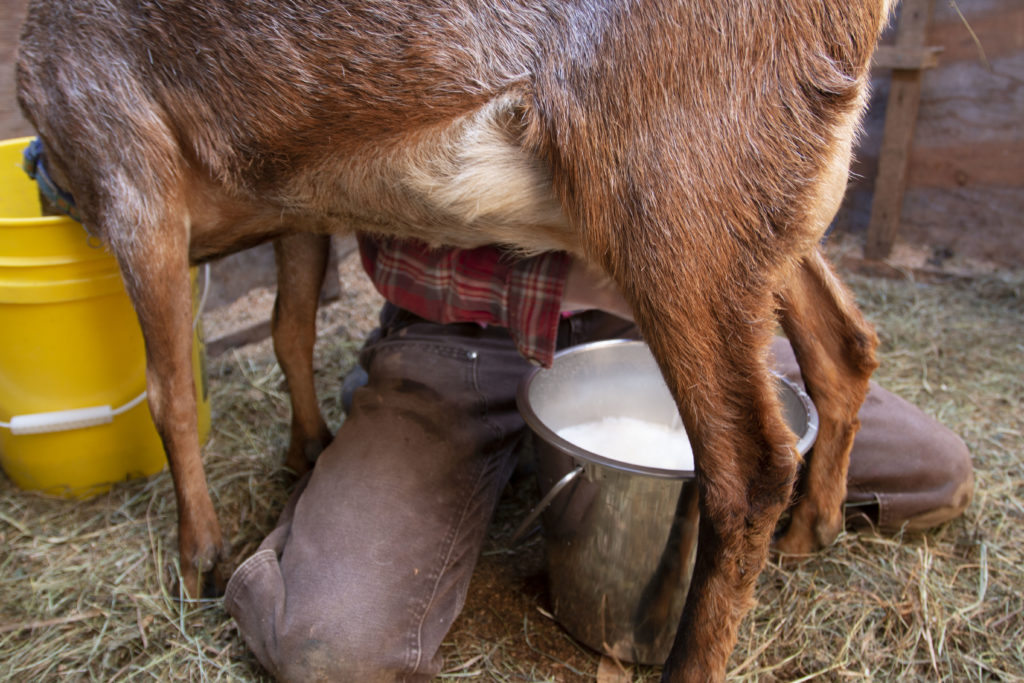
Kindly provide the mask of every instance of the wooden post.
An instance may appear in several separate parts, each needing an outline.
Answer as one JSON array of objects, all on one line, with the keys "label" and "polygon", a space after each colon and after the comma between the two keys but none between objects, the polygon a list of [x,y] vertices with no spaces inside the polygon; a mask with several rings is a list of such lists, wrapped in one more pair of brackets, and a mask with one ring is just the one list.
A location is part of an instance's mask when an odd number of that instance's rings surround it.
[{"label": "wooden post", "polygon": [[[903,0],[895,47],[883,50],[876,56],[875,65],[879,67],[894,66],[887,107],[882,145],[864,256],[870,259],[885,259],[891,252],[899,224],[921,92],[921,69],[934,65],[934,51],[924,48],[931,19],[933,0]],[[918,55],[909,59],[906,55]]]}]

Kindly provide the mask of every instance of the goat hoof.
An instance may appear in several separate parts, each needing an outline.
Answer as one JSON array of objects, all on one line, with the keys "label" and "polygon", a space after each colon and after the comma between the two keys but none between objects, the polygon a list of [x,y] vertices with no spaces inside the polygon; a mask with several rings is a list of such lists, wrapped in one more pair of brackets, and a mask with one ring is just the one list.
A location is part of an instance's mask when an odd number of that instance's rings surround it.
[{"label": "goat hoof", "polygon": [[310,470],[319,456],[326,448],[333,439],[333,435],[329,431],[315,437],[299,440],[292,439],[284,463],[286,468],[292,471],[299,478]]},{"label": "goat hoof", "polygon": [[841,515],[828,516],[820,515],[810,516],[794,515],[789,527],[773,544],[773,548],[781,557],[784,562],[799,559],[810,555],[834,542],[843,526]]},{"label": "goat hoof", "polygon": [[173,586],[172,595],[182,602],[204,599],[214,599],[222,596],[226,587],[226,582],[221,571],[215,569],[210,571],[202,572],[196,571],[188,572],[183,570],[180,574],[172,579]]},{"label": "goat hoof", "polygon": [[223,575],[219,568],[215,568],[213,571],[205,572],[201,575],[200,593],[202,598],[207,599],[212,599],[222,597],[226,587],[226,581],[224,581]]},{"label": "goat hoof", "polygon": [[221,595],[226,584],[223,580],[219,568],[220,563],[227,559],[230,553],[229,545],[221,537],[219,528],[215,528],[216,535],[205,543],[199,544],[183,544],[180,548],[180,585],[176,587],[181,589],[178,593],[190,599],[197,599]]},{"label": "goat hoof", "polygon": [[311,468],[311,464],[306,458],[304,453],[300,450],[290,448],[285,458],[284,463],[285,468],[296,477],[300,478],[308,472]]},{"label": "goat hoof", "polygon": [[832,544],[836,539],[843,528],[843,517],[840,515],[833,518],[820,518],[814,527],[815,534],[815,538],[817,542],[817,549],[823,548]]},{"label": "goat hoof", "polygon": [[207,545],[202,552],[191,553],[191,559],[184,553],[181,558],[180,568],[181,594],[191,599],[214,598],[222,595],[226,586],[221,569],[221,564],[229,555],[229,546],[225,543]]},{"label": "goat hoof", "polygon": [[793,522],[780,538],[776,539],[772,546],[773,551],[779,555],[781,560],[786,563],[804,559],[819,548],[815,536],[811,531],[808,525]]}]

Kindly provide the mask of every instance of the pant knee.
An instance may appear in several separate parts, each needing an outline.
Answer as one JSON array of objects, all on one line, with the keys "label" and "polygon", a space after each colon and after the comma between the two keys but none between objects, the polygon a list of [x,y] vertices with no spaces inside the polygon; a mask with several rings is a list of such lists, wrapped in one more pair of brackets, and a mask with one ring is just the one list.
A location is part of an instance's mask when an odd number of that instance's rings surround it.
[{"label": "pant knee", "polygon": [[381,683],[430,681],[436,671],[429,664],[425,667],[411,666],[402,652],[398,652],[378,644],[370,646],[360,637],[346,638],[335,635],[328,639],[312,637],[297,632],[279,640],[275,664],[272,668],[277,679],[285,682],[304,683],[314,681],[328,681],[344,683]]},{"label": "pant knee", "polygon": [[960,448],[949,449],[943,454],[947,476],[947,480],[943,486],[935,491],[931,501],[932,505],[923,509],[916,514],[910,515],[902,526],[908,530],[924,530],[950,521],[962,515],[973,499],[974,481],[973,470],[969,453],[965,445],[960,442]]}]

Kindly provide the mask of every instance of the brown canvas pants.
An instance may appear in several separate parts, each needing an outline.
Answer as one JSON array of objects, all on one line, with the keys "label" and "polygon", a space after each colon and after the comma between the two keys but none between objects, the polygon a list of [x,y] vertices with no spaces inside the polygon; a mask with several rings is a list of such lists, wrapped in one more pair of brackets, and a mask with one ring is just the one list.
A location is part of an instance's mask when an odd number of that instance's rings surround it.
[{"label": "brown canvas pants", "polygon": [[[224,604],[257,657],[277,679],[292,681],[428,681],[439,669],[438,647],[461,608],[489,520],[516,461],[515,447],[525,427],[513,401],[517,384],[528,368],[503,328],[432,324],[388,305],[383,312],[380,334],[366,345],[359,361],[369,374],[368,385],[356,391],[349,415],[311,473],[297,488],[274,531],[236,571],[227,588]],[[849,475],[849,510],[855,519],[889,529],[927,527],[956,517],[969,502],[972,488],[970,457],[961,439],[915,408],[873,384],[861,415],[862,427],[854,446]],[[559,346],[635,334],[632,327],[613,317],[591,311],[562,321]],[[799,374],[789,346],[781,339],[774,347],[780,371],[796,378]]]}]

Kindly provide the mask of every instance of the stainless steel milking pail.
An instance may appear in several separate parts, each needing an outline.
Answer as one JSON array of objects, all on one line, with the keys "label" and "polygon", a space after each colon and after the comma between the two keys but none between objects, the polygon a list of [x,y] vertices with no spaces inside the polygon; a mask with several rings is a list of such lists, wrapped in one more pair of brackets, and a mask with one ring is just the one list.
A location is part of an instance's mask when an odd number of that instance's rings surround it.
[{"label": "stainless steel milking pail", "polygon": [[[584,449],[557,435],[564,428],[612,416],[633,418],[668,425],[678,421],[677,409],[645,342],[613,340],[582,345],[560,352],[549,370],[535,370],[524,378],[517,393],[518,406],[533,435],[543,500],[520,528],[524,531],[542,511],[550,589],[555,617],[570,634],[589,647],[625,661],[660,664],[667,658],[684,603],[696,549],[698,513],[694,472],[632,464]],[[798,436],[798,450],[805,455],[816,438],[818,418],[811,400],[797,385],[779,376],[779,391],[788,424]]]}]

